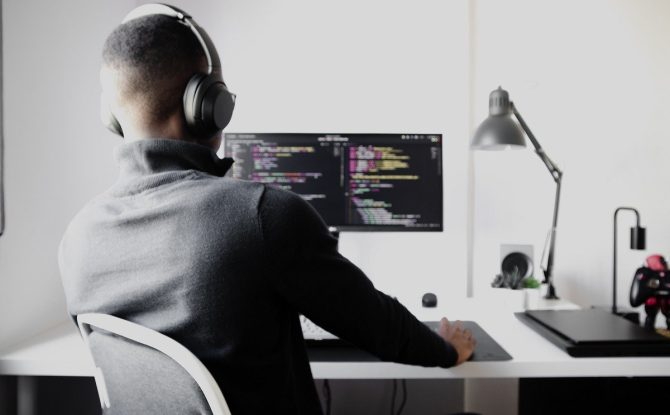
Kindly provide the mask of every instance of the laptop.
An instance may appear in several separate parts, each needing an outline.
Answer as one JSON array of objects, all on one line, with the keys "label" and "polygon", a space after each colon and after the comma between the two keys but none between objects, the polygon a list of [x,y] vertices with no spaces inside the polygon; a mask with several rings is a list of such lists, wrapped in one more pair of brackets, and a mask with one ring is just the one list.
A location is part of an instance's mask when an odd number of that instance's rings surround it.
[{"label": "laptop", "polygon": [[531,310],[521,313],[514,313],[519,319],[547,339],[574,357],[601,357],[666,356],[670,356],[670,339],[663,336],[653,331],[648,331],[630,321],[600,309],[586,309],[582,310]]}]

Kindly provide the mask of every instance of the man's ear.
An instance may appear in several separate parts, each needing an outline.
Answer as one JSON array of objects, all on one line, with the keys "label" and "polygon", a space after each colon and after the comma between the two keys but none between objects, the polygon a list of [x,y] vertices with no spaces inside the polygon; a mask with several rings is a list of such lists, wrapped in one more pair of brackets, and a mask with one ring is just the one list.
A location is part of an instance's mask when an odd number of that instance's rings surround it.
[{"label": "man's ear", "polygon": [[103,65],[100,71],[101,95],[101,119],[104,125],[111,131],[124,137],[124,132],[120,126],[127,125],[127,109],[122,101],[122,92],[123,86],[120,71],[107,67]]},{"label": "man's ear", "polygon": [[110,69],[105,66],[103,66],[100,71],[100,81],[103,97],[103,98],[108,104],[110,108],[113,112],[118,110],[118,76],[114,70]]},{"label": "man's ear", "polygon": [[112,103],[111,98],[116,101],[116,94],[113,92],[115,88],[114,82],[109,70],[103,67],[100,72],[101,91],[100,108],[100,118],[102,123],[107,129],[123,138],[124,133],[116,114],[118,113],[118,105]]}]

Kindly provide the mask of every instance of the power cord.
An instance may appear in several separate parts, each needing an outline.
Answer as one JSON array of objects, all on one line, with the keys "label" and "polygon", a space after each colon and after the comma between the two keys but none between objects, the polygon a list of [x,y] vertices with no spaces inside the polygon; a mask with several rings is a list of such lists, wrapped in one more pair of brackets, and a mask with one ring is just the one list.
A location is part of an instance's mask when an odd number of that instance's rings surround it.
[{"label": "power cord", "polygon": [[396,414],[397,415],[401,415],[405,407],[407,400],[408,395],[407,392],[407,388],[406,379],[402,379],[401,381],[402,389],[402,400],[399,408]]},{"label": "power cord", "polygon": [[395,415],[395,405],[397,390],[397,379],[393,379],[392,384],[392,389],[391,404],[390,415]]},{"label": "power cord", "polygon": [[332,402],[331,398],[332,398],[330,385],[328,379],[325,379],[323,383],[322,389],[325,401],[326,411],[326,415],[331,415],[331,402]]},{"label": "power cord", "polygon": [[408,395],[407,392],[407,386],[405,378],[401,380],[402,394],[401,401],[397,412],[395,408],[396,404],[397,388],[397,379],[393,379],[392,387],[391,410],[391,415],[401,415],[404,410],[407,400]]}]

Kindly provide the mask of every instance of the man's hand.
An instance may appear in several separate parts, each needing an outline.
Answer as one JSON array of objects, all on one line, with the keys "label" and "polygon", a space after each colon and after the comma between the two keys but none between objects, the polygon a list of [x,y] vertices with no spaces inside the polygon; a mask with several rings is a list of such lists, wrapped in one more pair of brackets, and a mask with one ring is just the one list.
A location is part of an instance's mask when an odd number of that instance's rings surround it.
[{"label": "man's hand", "polygon": [[445,318],[441,318],[440,325],[438,333],[444,340],[452,345],[456,349],[458,356],[457,365],[462,364],[470,358],[476,345],[476,341],[473,337],[471,331],[466,329],[464,330],[460,322],[451,323]]}]

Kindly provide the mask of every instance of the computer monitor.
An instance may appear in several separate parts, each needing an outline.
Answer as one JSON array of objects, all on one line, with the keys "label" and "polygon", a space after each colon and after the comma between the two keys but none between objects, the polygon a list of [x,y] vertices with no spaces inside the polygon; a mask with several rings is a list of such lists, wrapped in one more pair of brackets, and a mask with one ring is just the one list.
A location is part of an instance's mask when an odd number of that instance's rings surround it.
[{"label": "computer monitor", "polygon": [[264,183],[294,192],[301,196],[315,208],[329,226],[341,231],[439,231],[443,230],[442,134],[324,134],[290,133],[225,133],[224,138],[224,154],[236,160],[228,176],[235,178]]}]

